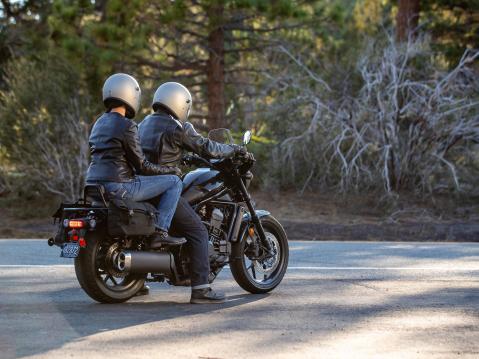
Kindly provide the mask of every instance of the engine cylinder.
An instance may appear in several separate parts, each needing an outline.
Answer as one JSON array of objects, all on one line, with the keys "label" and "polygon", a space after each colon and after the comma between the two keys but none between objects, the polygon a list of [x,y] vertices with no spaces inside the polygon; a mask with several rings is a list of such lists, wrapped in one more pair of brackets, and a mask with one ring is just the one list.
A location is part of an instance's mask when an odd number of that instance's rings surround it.
[{"label": "engine cylinder", "polygon": [[118,255],[117,266],[120,271],[130,273],[155,273],[164,274],[168,276],[173,273],[174,259],[171,253],[165,252],[155,252],[133,251],[123,251]]}]

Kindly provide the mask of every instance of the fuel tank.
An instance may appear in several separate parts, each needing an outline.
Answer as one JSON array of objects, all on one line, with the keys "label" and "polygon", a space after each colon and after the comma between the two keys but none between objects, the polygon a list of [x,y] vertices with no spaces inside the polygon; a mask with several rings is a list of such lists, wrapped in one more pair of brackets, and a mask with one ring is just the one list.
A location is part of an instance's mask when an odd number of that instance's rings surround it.
[{"label": "fuel tank", "polygon": [[188,200],[190,204],[195,204],[208,197],[211,192],[215,192],[224,187],[224,184],[219,171],[213,170],[209,168],[199,168],[188,173],[183,179],[183,187],[182,196]]}]

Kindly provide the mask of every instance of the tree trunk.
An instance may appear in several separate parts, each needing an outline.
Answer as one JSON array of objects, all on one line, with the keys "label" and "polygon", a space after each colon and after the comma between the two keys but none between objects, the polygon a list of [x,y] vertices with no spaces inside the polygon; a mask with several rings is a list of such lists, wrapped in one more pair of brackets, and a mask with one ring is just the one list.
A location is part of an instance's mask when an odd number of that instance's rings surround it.
[{"label": "tree trunk", "polygon": [[396,31],[396,36],[398,41],[403,41],[407,40],[409,35],[416,29],[418,25],[420,6],[420,0],[398,0],[398,10],[396,20],[397,24]]},{"label": "tree trunk", "polygon": [[208,38],[209,56],[207,66],[207,84],[208,106],[208,125],[210,129],[225,127],[225,106],[224,91],[225,87],[224,52],[224,30],[221,21],[218,20],[223,19],[224,9],[223,5],[216,5],[208,10],[209,18],[220,22],[211,29]]}]

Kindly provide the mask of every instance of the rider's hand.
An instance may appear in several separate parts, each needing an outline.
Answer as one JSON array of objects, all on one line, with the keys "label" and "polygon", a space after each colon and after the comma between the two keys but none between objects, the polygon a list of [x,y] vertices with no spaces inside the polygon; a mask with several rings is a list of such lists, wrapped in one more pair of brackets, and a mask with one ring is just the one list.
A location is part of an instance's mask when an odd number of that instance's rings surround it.
[{"label": "rider's hand", "polygon": [[182,157],[181,164],[186,165],[190,165],[192,161],[192,156],[190,155],[185,155]]},{"label": "rider's hand", "polygon": [[236,157],[242,157],[247,154],[247,150],[244,146],[236,145],[232,145],[234,149],[234,153]]},{"label": "rider's hand", "polygon": [[256,161],[254,156],[253,153],[249,152],[247,152],[244,157],[246,159],[250,161],[254,162]]}]

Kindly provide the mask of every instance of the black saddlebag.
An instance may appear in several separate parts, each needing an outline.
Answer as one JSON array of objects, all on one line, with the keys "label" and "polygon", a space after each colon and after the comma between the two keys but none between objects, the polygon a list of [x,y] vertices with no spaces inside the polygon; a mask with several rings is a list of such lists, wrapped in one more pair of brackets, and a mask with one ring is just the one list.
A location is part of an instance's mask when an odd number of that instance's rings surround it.
[{"label": "black saddlebag", "polygon": [[145,236],[153,234],[155,230],[155,218],[157,210],[152,204],[145,202],[136,202],[125,199],[111,199],[108,205],[108,233],[112,236],[117,237],[146,235]]}]

